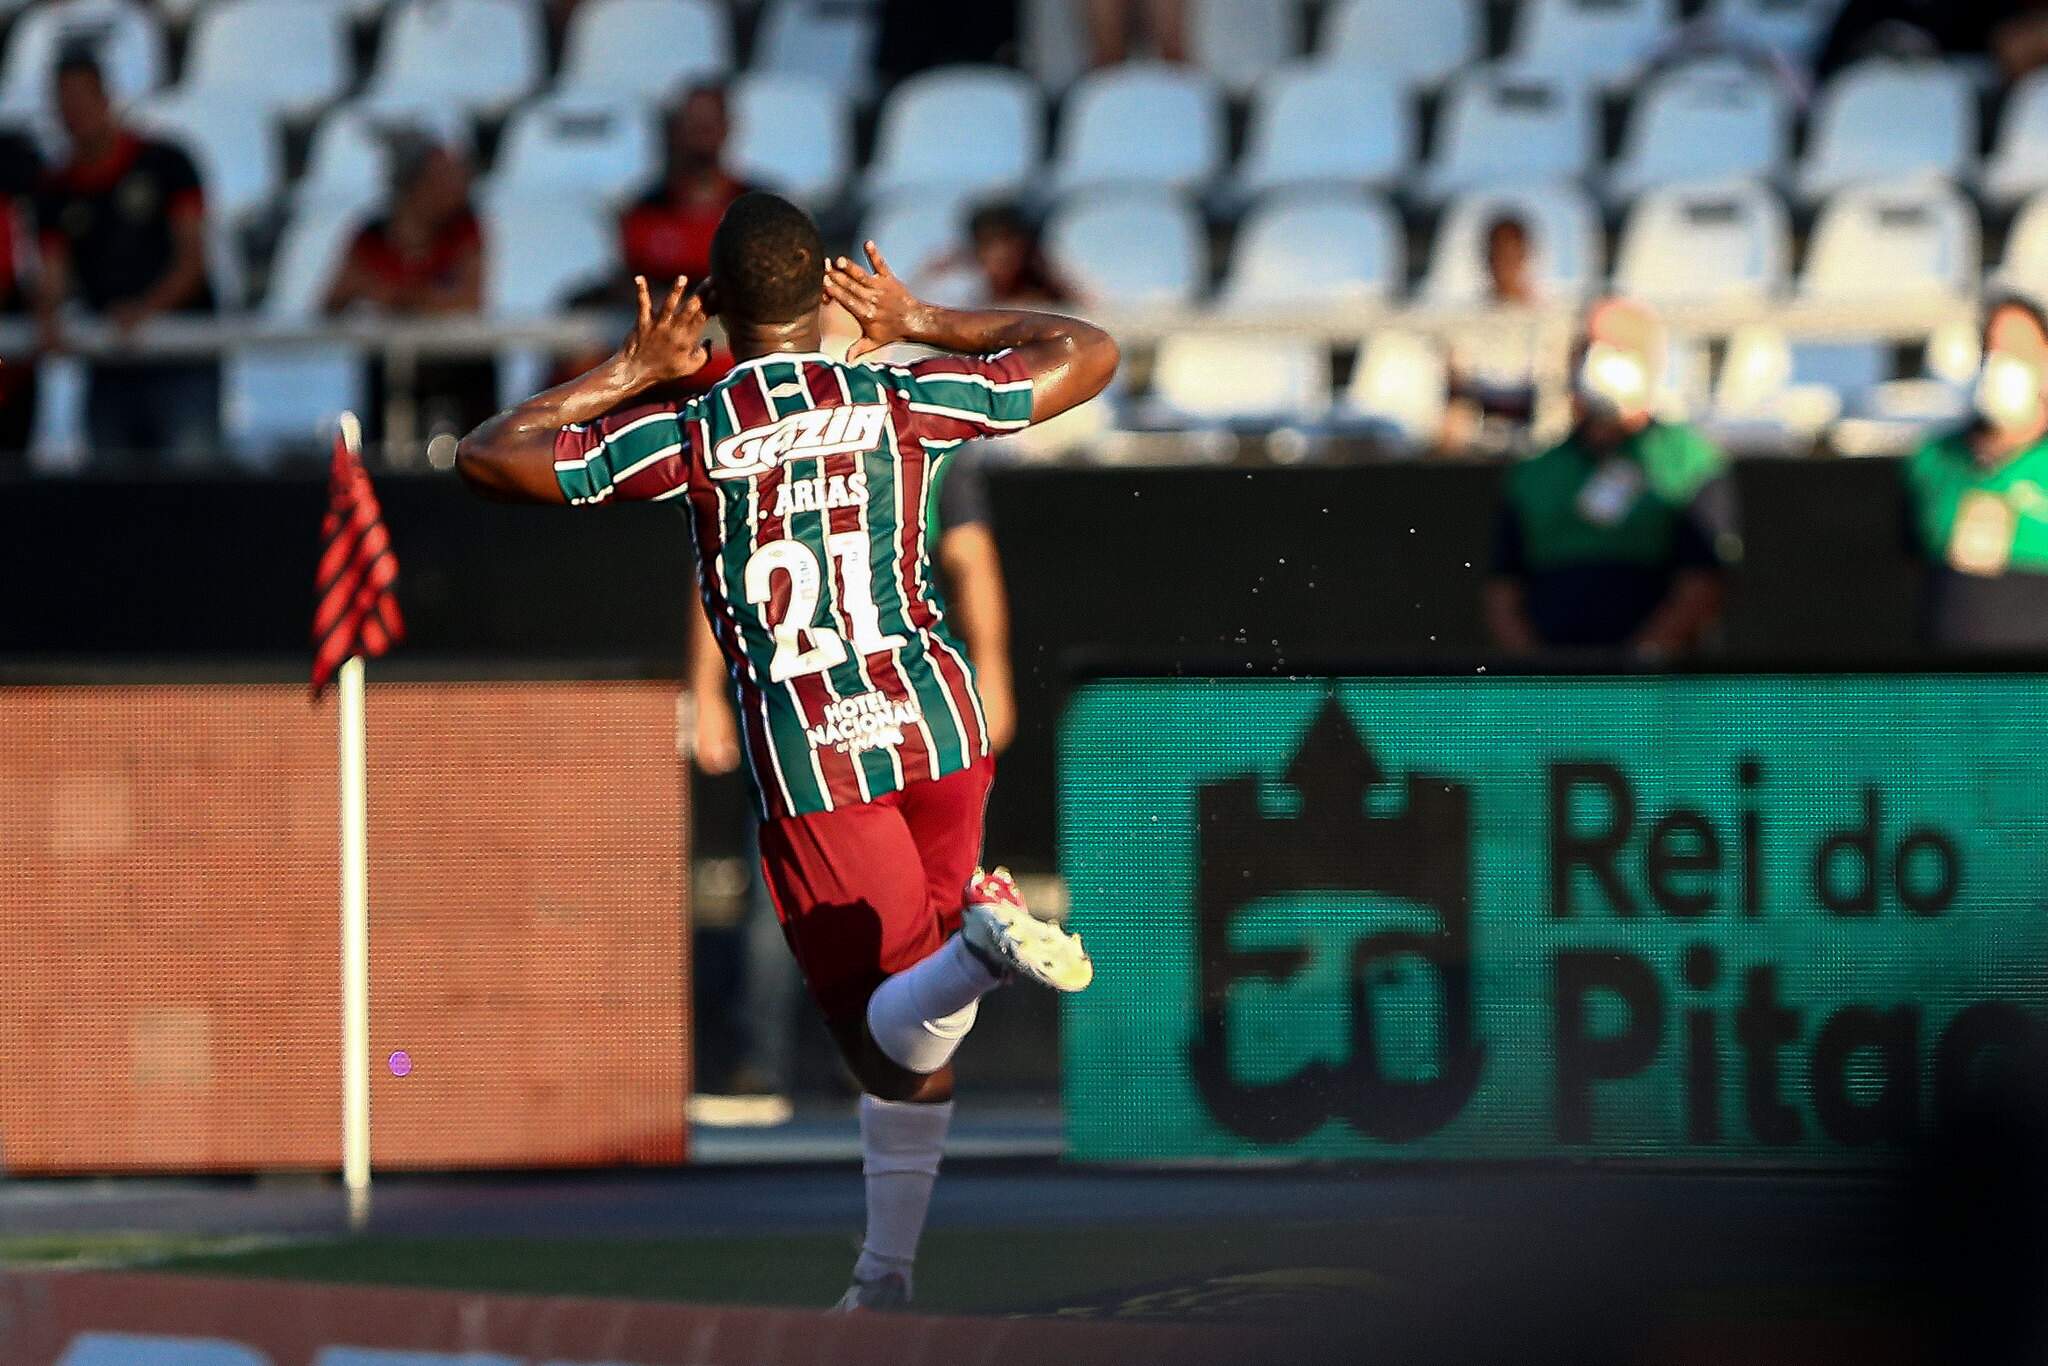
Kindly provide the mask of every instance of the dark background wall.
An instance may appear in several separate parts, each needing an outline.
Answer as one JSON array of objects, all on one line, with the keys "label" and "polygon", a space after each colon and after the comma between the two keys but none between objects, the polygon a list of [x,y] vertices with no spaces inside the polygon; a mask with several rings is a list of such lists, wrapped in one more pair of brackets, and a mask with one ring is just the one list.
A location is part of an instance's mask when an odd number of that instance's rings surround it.
[{"label": "dark background wall", "polygon": [[[1419,464],[1306,469],[1021,470],[993,477],[996,526],[1010,578],[1022,724],[991,809],[991,854],[1026,868],[1053,862],[1053,745],[1059,706],[1075,670],[1093,665],[1232,672],[1454,663],[1487,655],[1477,607],[1500,471],[1485,465]],[[323,483],[312,480],[159,483],[39,482],[0,484],[0,662],[296,668],[303,661]],[[385,478],[379,488],[402,567],[400,593],[411,634],[392,672],[589,668],[680,677],[691,579],[682,519],[666,508],[626,507],[579,514],[481,504],[447,478]],[[1897,661],[1911,650],[1917,579],[1900,545],[1896,470],[1889,462],[1751,461],[1738,467],[1747,545],[1722,654],[1767,663]],[[728,853],[737,843],[738,781],[706,784],[698,801],[701,848]]]}]

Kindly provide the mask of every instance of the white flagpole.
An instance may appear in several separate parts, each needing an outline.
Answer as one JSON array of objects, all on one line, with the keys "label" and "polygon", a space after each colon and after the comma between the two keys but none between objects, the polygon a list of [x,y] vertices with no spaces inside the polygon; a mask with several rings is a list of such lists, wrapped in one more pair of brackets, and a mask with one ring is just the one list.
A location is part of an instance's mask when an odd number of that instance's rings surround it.
[{"label": "white flagpole", "polygon": [[[338,674],[340,698],[339,745],[341,840],[341,929],[343,1048],[343,1168],[351,1227],[360,1230],[367,1223],[370,1191],[369,1055],[369,971],[368,946],[365,679],[363,658],[353,655],[341,665]],[[343,436],[352,454],[360,453],[360,425],[352,414],[342,415]]]}]

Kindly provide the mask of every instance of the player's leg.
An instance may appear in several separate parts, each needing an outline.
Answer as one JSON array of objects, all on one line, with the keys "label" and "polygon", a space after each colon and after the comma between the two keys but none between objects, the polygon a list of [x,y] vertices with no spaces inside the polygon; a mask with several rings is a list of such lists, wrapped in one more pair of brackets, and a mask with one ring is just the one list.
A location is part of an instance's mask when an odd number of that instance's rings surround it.
[{"label": "player's leg", "polygon": [[959,1035],[946,1039],[950,1024],[923,1039],[883,1046],[867,1027],[868,1001],[892,971],[929,957],[942,940],[927,907],[927,892],[917,845],[892,798],[837,812],[768,822],[761,831],[764,873],[805,978],[845,1059],[863,1087],[860,1109],[868,1220],[846,1308],[899,1306],[910,1297],[913,1263],[951,1115],[952,1073],[948,1064]]}]

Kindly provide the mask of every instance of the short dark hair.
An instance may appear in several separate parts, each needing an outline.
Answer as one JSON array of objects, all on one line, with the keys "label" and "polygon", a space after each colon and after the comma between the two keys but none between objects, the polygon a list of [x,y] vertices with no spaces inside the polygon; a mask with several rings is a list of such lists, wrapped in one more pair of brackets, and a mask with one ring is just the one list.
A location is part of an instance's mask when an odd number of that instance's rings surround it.
[{"label": "short dark hair", "polygon": [[104,91],[106,84],[104,70],[97,56],[89,46],[73,43],[61,48],[54,66],[53,75],[57,80],[74,75],[89,75]]},{"label": "short dark hair", "polygon": [[1528,225],[1522,217],[1512,211],[1504,211],[1494,214],[1487,222],[1481,240],[1489,245],[1502,233],[1508,233],[1526,242],[1529,237]]},{"label": "short dark hair", "polygon": [[788,200],[762,191],[739,195],[726,210],[716,230],[711,248],[711,270],[719,313],[733,321],[768,324],[790,322],[819,307],[822,293],[825,255],[822,239],[814,222],[804,210]]}]

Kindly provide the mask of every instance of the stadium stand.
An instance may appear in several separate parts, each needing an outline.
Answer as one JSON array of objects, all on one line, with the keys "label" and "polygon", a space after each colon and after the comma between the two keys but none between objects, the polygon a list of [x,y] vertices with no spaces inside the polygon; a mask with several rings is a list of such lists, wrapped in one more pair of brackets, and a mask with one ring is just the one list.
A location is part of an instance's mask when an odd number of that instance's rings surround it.
[{"label": "stadium stand", "polygon": [[1556,301],[1576,300],[1592,293],[1601,278],[1602,248],[1599,216],[1587,194],[1569,181],[1550,185],[1531,185],[1468,192],[1452,202],[1441,220],[1420,294],[1431,303],[1469,305],[1485,299],[1484,236],[1492,222],[1510,216],[1529,230],[1533,249],[1534,282],[1541,296]]},{"label": "stadium stand", "polygon": [[1776,174],[1782,166],[1789,143],[1791,111],[1787,95],[1768,75],[1729,58],[1696,62],[1648,79],[1635,98],[1622,147],[1605,179],[1609,198],[1622,203],[1649,189],[1687,182]]},{"label": "stadium stand", "polygon": [[1225,150],[1225,119],[1221,93],[1205,75],[1162,64],[1131,64],[1091,74],[1078,83],[1065,101],[1058,152],[1049,173],[1053,187],[1061,193],[1107,185],[1151,185],[1190,189],[1206,182],[1221,168]]},{"label": "stadium stand", "polygon": [[150,93],[163,83],[167,66],[166,42],[159,17],[151,10],[128,0],[58,0],[23,10],[7,35],[4,59],[0,59],[0,118],[39,119],[48,115],[52,73],[56,60],[68,50],[87,48],[97,57],[116,102],[132,102]]},{"label": "stadium stand", "polygon": [[1358,193],[1320,193],[1265,200],[1240,229],[1219,295],[1222,308],[1247,310],[1377,302],[1394,294],[1404,276],[1402,237],[1397,217],[1384,202]]},{"label": "stadium stand", "polygon": [[1588,167],[1592,155],[1593,132],[1589,99],[1581,90],[1500,71],[1476,71],[1458,79],[1449,92],[1438,138],[1439,152],[1418,186],[1429,197],[1441,199],[1458,192],[1497,186],[1505,182],[1578,178]]},{"label": "stadium stand", "polygon": [[657,141],[652,119],[642,107],[579,96],[555,96],[525,105],[508,123],[487,194],[498,203],[524,197],[617,200],[634,191],[655,172],[658,161]]},{"label": "stadium stand", "polygon": [[848,181],[853,168],[852,116],[845,96],[837,89],[805,76],[772,70],[748,74],[733,85],[731,104],[732,129],[727,149],[727,159],[734,174],[814,204],[828,204]]},{"label": "stadium stand", "polygon": [[384,17],[378,61],[360,101],[366,108],[378,111],[405,110],[436,103],[483,115],[501,114],[539,87],[543,75],[544,45],[539,7],[530,0],[400,0]]},{"label": "stadium stand", "polygon": [[1180,426],[1239,423],[1272,426],[1315,421],[1330,401],[1329,359],[1322,349],[1300,337],[1282,333],[1253,336],[1184,331],[1162,339],[1155,364],[1153,417],[1163,425]]},{"label": "stadium stand", "polygon": [[1412,87],[1430,87],[1442,83],[1481,54],[1483,34],[1479,0],[1447,0],[1425,7],[1406,0],[1342,0],[1326,21],[1326,36],[1320,51],[1325,58],[1341,64],[1377,66]]},{"label": "stadium stand", "polygon": [[1392,75],[1378,68],[1324,64],[1293,65],[1273,73],[1254,94],[1245,153],[1235,173],[1235,189],[1248,196],[1314,184],[1388,185],[1402,178],[1414,160],[1417,137],[1414,108]]},{"label": "stadium stand", "polygon": [[1074,274],[1087,298],[1114,305],[1148,307],[1183,305],[1193,301],[1207,277],[1206,246],[1202,226],[1191,204],[1169,191],[1153,189],[1108,190],[1069,199],[1048,223],[1047,240],[1052,256]]},{"label": "stadium stand", "polygon": [[1036,171],[1043,154],[1043,109],[1040,91],[1028,77],[1003,69],[969,67],[937,70],[911,77],[890,93],[882,106],[874,156],[863,176],[863,192],[872,199],[911,193],[963,198],[1016,190]]},{"label": "stadium stand", "polygon": [[1511,72],[1536,79],[1594,84],[1611,88],[1626,84],[1670,30],[1672,0],[1528,0],[1517,10],[1515,36],[1505,61]]},{"label": "stadium stand", "polygon": [[186,101],[225,101],[263,116],[294,118],[310,115],[339,97],[352,79],[346,20],[340,11],[323,0],[220,0],[201,9],[195,18],[177,94]]},{"label": "stadium stand", "polygon": [[1798,172],[1797,187],[1810,202],[1856,183],[1928,173],[1963,176],[1972,161],[1977,139],[1974,95],[1967,76],[1939,63],[1872,60],[1841,73],[1822,91],[1814,117],[1806,157]]},{"label": "stadium stand", "polygon": [[565,41],[564,59],[557,87],[564,93],[582,93],[610,99],[661,100],[691,81],[724,78],[732,67],[730,34],[725,11],[710,0],[588,0],[573,11]]},{"label": "stadium stand", "polygon": [[1768,186],[1754,180],[1669,188],[1648,193],[1634,204],[1616,254],[1614,286],[1617,292],[1660,305],[1684,302],[1770,299],[1785,290],[1791,252],[1790,224],[1784,205]]}]

